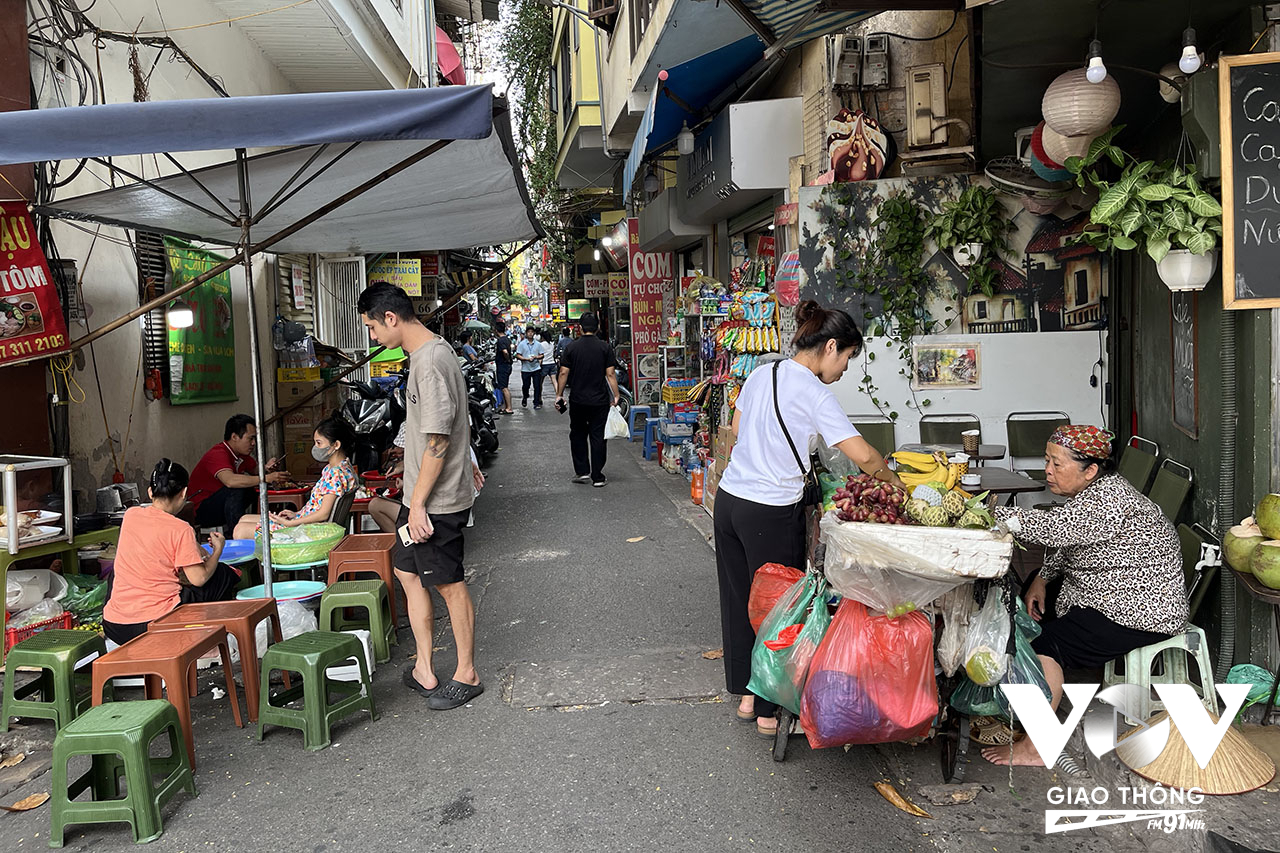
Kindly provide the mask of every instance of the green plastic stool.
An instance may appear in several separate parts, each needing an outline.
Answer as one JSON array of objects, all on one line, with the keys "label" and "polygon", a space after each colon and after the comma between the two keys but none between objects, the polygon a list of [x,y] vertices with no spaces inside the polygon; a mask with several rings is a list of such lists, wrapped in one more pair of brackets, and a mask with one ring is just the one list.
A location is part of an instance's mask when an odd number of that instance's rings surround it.
[{"label": "green plastic stool", "polygon": [[[1142,720],[1125,717],[1130,725],[1138,725],[1166,707],[1163,703],[1152,695],[1151,684],[1190,684],[1197,687],[1204,707],[1216,716],[1218,712],[1217,692],[1213,682],[1213,666],[1209,656],[1206,636],[1200,627],[1188,624],[1183,632],[1164,641],[1132,650],[1124,656],[1124,671],[1117,676],[1114,659],[1104,666],[1104,683],[1109,686],[1124,683],[1137,684],[1143,688],[1136,712]],[[1199,686],[1192,681],[1188,665],[1188,657],[1195,657],[1200,678]],[[1157,661],[1162,661],[1164,671],[1159,675],[1153,674],[1153,668]]]},{"label": "green plastic stool", "polygon": [[[49,628],[17,644],[10,650],[6,659],[0,726],[0,732],[7,732],[11,716],[52,720],[59,731],[91,705],[89,691],[77,696],[75,667],[77,662],[95,652],[106,655],[105,641],[95,632]],[[42,669],[40,676],[20,688],[15,688],[15,674],[20,666]],[[39,691],[40,699],[26,698]]]},{"label": "green plastic stool", "polygon": [[[302,683],[273,695],[266,689],[261,690],[257,738],[262,741],[266,724],[302,730],[306,749],[312,751],[329,747],[331,724],[361,709],[368,710],[373,720],[377,719],[364,647],[354,635],[316,630],[270,645],[262,658],[261,685],[270,685],[270,672],[277,670],[301,674]],[[354,657],[359,665],[360,682],[340,681],[328,678],[325,673],[329,667],[346,663]],[[302,709],[283,707],[300,697],[304,700]]]},{"label": "green plastic stool", "polygon": [[[344,631],[358,628],[370,630],[374,648],[375,662],[380,664],[389,661],[391,656],[390,645],[398,642],[391,615],[389,594],[386,584],[380,579],[340,581],[330,585],[323,593],[318,623],[322,631]],[[368,620],[347,619],[341,610],[352,607],[363,608],[368,614]]]},{"label": "green plastic stool", "polygon": [[[92,707],[58,732],[53,749],[52,827],[49,847],[63,847],[65,827],[72,824],[126,822],[131,826],[135,843],[145,843],[159,838],[163,831],[160,809],[181,788],[193,796],[197,793],[176,708],[165,700],[140,700],[125,702],[112,702]],[[91,768],[74,782],[68,781],[67,767],[69,758],[82,755],[92,756]],[[164,758],[150,756],[151,741],[167,733],[170,755]],[[92,799],[81,802],[75,801],[86,790],[92,791]],[[126,794],[120,796],[120,775],[126,780]],[[157,772],[165,776],[157,786],[153,780]]]}]

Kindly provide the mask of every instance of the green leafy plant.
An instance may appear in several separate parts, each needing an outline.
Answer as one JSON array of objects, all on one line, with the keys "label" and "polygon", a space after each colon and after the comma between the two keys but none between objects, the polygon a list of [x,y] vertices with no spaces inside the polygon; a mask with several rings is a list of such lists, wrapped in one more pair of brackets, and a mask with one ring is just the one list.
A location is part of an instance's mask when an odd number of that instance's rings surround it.
[{"label": "green leafy plant", "polygon": [[943,202],[941,211],[930,220],[924,236],[933,239],[941,250],[949,250],[964,244],[979,244],[983,247],[980,259],[969,267],[968,276],[971,290],[979,290],[988,296],[993,295],[998,272],[994,264],[1001,251],[1008,251],[1006,236],[1014,227],[1013,222],[1004,217],[1002,208],[994,190],[984,186],[969,185],[956,200]]},{"label": "green leafy plant", "polygon": [[[1099,198],[1090,212],[1090,224],[1074,239],[1103,251],[1144,249],[1157,264],[1174,248],[1185,249],[1195,254],[1203,254],[1216,248],[1222,233],[1222,206],[1198,181],[1194,165],[1165,161],[1139,160],[1111,142],[1123,128],[1122,124],[1096,138],[1085,156],[1068,158],[1064,165],[1075,175],[1077,184],[1082,187],[1094,186],[1099,192]],[[1114,182],[1101,177],[1096,167],[1107,160],[1123,170]]]}]

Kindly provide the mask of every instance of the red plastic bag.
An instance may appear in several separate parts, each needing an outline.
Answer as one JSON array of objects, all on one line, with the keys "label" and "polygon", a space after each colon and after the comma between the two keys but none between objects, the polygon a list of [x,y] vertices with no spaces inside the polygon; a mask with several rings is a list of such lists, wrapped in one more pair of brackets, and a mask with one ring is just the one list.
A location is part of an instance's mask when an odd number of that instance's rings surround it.
[{"label": "red plastic bag", "polygon": [[819,748],[849,744],[887,743],[927,734],[938,710],[934,663],[932,626],[918,610],[893,619],[883,615],[869,615],[866,606],[854,599],[843,599],[812,661],[801,702],[801,721],[811,747]]},{"label": "red plastic bag", "polygon": [[748,614],[750,623],[754,632],[758,633],[765,618],[784,593],[804,577],[804,572],[774,563],[768,563],[758,568],[753,577],[748,603]]}]

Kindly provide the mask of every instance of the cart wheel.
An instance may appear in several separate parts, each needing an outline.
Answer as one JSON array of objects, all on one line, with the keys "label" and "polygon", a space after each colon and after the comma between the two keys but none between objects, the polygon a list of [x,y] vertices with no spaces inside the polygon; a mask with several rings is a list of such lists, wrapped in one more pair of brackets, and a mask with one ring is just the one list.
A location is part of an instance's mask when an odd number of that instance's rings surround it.
[{"label": "cart wheel", "polygon": [[781,762],[785,760],[789,736],[794,718],[793,714],[785,709],[779,709],[777,729],[774,740],[772,755],[775,762]]},{"label": "cart wheel", "polygon": [[970,744],[970,726],[968,717],[952,711],[948,713],[949,717],[938,734],[940,745],[940,761],[943,778],[946,783],[956,784],[963,781],[969,763],[968,752]]}]

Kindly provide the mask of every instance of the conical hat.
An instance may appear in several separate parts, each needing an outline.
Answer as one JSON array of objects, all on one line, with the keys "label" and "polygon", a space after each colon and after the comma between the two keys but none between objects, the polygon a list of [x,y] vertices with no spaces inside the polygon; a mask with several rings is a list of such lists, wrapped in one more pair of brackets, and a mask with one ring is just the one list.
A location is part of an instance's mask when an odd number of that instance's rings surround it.
[{"label": "conical hat", "polygon": [[[1218,795],[1241,794],[1266,785],[1275,776],[1276,767],[1270,758],[1247,741],[1234,726],[1229,727],[1214,755],[1203,770],[1199,767],[1176,726],[1170,726],[1168,740],[1162,752],[1148,764],[1135,767],[1125,755],[1134,751],[1131,746],[1127,751],[1123,736],[1115,753],[1125,765],[1142,777],[1170,788],[1184,789],[1197,788],[1207,794]],[[1158,723],[1169,715],[1162,712],[1148,721],[1148,726]],[[1217,724],[1218,715],[1209,713],[1210,718]]]}]

